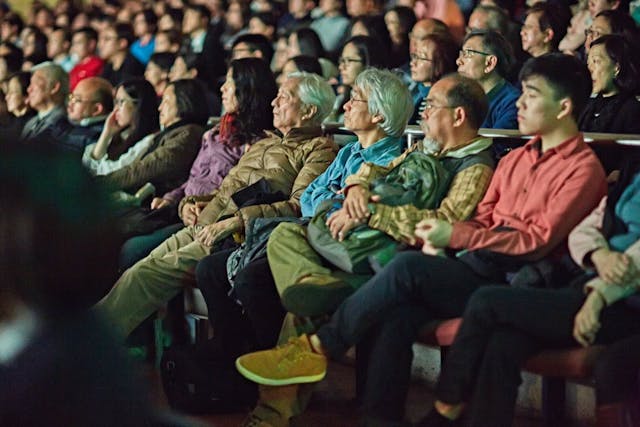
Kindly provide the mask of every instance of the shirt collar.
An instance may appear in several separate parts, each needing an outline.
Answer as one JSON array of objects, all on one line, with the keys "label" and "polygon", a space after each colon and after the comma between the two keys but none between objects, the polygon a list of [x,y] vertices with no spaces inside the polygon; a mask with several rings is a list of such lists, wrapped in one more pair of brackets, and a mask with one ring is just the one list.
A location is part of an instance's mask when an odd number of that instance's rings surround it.
[{"label": "shirt collar", "polygon": [[[566,140],[557,146],[548,150],[547,153],[557,152],[565,159],[582,149],[585,144],[582,133],[578,133],[577,135]],[[537,156],[540,152],[541,144],[541,136],[536,136],[524,145],[525,149],[531,152],[535,150]]]},{"label": "shirt collar", "polygon": [[267,135],[272,137],[276,137],[282,140],[282,142],[298,142],[318,137],[322,135],[322,128],[319,126],[309,126],[296,128],[291,129],[286,135],[282,135],[280,132],[266,131]]},{"label": "shirt collar", "polygon": [[503,79],[498,83],[487,93],[487,97],[489,101],[492,101],[507,83],[508,82],[504,79]]},{"label": "shirt collar", "polygon": [[360,143],[353,144],[352,149],[352,154],[359,153],[366,162],[374,162],[382,156],[387,151],[394,148],[398,148],[401,149],[402,139],[398,137],[388,136],[377,141],[367,148],[363,148]]},{"label": "shirt collar", "polygon": [[107,115],[101,115],[99,116],[91,117],[87,117],[80,120],[78,123],[81,127],[87,127],[99,122],[104,122],[106,119]]}]

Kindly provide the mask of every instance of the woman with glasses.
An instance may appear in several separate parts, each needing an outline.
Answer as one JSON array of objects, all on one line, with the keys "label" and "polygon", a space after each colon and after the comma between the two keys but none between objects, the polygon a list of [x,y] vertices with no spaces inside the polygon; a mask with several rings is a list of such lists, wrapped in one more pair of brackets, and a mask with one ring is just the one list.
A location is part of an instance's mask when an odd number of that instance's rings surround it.
[{"label": "woman with glasses", "polygon": [[[632,134],[640,134],[640,103],[636,97],[640,90],[637,78],[640,73],[640,62],[636,53],[638,45],[630,43],[625,37],[619,35],[605,35],[592,42],[589,50],[587,63],[592,79],[594,97],[590,98],[580,117],[578,124],[581,131]],[[608,172],[614,169],[618,162],[621,148],[607,147],[605,151],[600,147],[594,147]]]},{"label": "woman with glasses", "polygon": [[586,54],[588,53],[592,42],[602,36],[612,34],[619,34],[624,36],[630,40],[634,40],[638,38],[638,30],[635,21],[628,14],[618,10],[605,10],[598,13],[593,20],[589,28],[585,32],[585,41],[584,45]]},{"label": "woman with glasses", "polygon": [[369,36],[356,36],[349,39],[344,45],[340,58],[338,60],[341,84],[337,88],[337,97],[330,115],[327,120],[335,122],[342,122],[344,114],[344,106],[347,102],[351,94],[351,89],[358,75],[368,67],[382,68],[386,68],[387,52],[379,45],[375,39]]},{"label": "woman with glasses", "polygon": [[146,151],[159,127],[158,116],[148,112],[157,110],[157,98],[154,88],[148,81],[141,79],[134,79],[124,82],[116,87],[116,93],[114,103],[114,108],[107,118],[102,132],[97,143],[86,146],[83,158],[83,164],[95,175],[105,175],[130,164]]},{"label": "woman with glasses", "polygon": [[414,104],[414,113],[409,123],[414,125],[420,120],[421,114],[424,110],[424,101],[432,85],[443,76],[457,70],[456,62],[459,54],[459,46],[450,36],[439,34],[430,34],[424,38],[415,42],[415,51],[411,53],[410,70],[412,82],[410,89]]}]

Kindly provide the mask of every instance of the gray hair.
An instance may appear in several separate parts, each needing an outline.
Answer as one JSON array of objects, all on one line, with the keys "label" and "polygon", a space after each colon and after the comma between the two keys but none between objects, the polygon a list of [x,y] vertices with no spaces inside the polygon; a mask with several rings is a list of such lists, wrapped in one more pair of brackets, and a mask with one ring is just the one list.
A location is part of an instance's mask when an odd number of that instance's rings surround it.
[{"label": "gray hair", "polygon": [[364,93],[367,97],[368,101],[368,110],[371,115],[381,115],[384,120],[378,125],[388,136],[401,137],[413,113],[414,107],[411,95],[406,85],[397,75],[390,71],[373,68],[368,68],[357,76],[355,83]]},{"label": "gray hair", "polygon": [[60,84],[60,88],[59,95],[63,101],[65,100],[69,92],[69,80],[68,75],[61,66],[50,61],[46,61],[36,65],[31,68],[31,74],[39,70],[43,72],[47,79],[49,87],[53,86],[56,82]]},{"label": "gray hair", "polygon": [[315,106],[317,110],[315,114],[311,119],[311,123],[315,125],[320,125],[327,117],[331,113],[336,96],[328,82],[316,74],[305,72],[293,72],[288,75],[289,78],[299,79],[297,93],[303,105],[307,106],[311,105]]}]

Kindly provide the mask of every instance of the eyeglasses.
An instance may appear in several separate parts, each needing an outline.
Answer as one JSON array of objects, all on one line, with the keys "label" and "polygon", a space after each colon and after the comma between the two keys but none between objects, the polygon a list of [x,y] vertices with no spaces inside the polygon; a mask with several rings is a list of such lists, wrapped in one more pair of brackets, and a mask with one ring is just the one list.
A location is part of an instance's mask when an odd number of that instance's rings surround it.
[{"label": "eyeglasses", "polygon": [[354,58],[344,57],[340,57],[338,60],[338,64],[347,66],[348,65],[351,63],[364,63],[364,61],[360,59]]},{"label": "eyeglasses", "polygon": [[410,57],[412,61],[426,61],[431,62],[434,60],[432,59],[427,57],[421,56],[417,54],[411,52]]},{"label": "eyeglasses", "polygon": [[135,104],[137,102],[136,101],[132,99],[120,98],[116,98],[114,101],[114,106],[120,108],[121,108],[127,103]]},{"label": "eyeglasses", "polygon": [[589,37],[593,39],[597,39],[598,38],[602,35],[599,31],[589,28],[584,30],[585,37]]},{"label": "eyeglasses", "polygon": [[424,99],[424,111],[430,111],[435,109],[452,108],[457,108],[456,106],[442,105],[437,105],[433,104],[433,100],[428,99]]},{"label": "eyeglasses", "polygon": [[368,100],[364,99],[359,99],[354,97],[353,93],[350,95],[349,102],[353,103],[354,102],[361,102],[368,103]]},{"label": "eyeglasses", "polygon": [[77,96],[73,94],[69,94],[68,97],[68,101],[70,104],[77,103],[95,103],[99,101],[91,100],[84,100]]},{"label": "eyeglasses", "polygon": [[480,51],[474,49],[464,48],[466,49],[461,49],[459,52],[459,57],[468,58],[470,58],[477,54],[480,55],[487,56],[491,56],[492,54]]}]

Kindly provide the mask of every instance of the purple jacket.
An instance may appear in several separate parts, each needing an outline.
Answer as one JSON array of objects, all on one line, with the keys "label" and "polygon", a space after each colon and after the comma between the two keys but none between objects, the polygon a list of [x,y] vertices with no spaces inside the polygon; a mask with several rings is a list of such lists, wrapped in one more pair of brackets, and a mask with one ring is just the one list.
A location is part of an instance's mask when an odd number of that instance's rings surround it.
[{"label": "purple jacket", "polygon": [[220,142],[220,138],[216,128],[207,131],[203,136],[201,147],[191,167],[188,180],[179,187],[165,194],[163,198],[169,200],[173,203],[178,203],[184,196],[196,196],[209,194],[219,187],[220,184],[231,168],[236,165],[241,156],[245,153],[248,145],[234,146],[224,144]]}]

